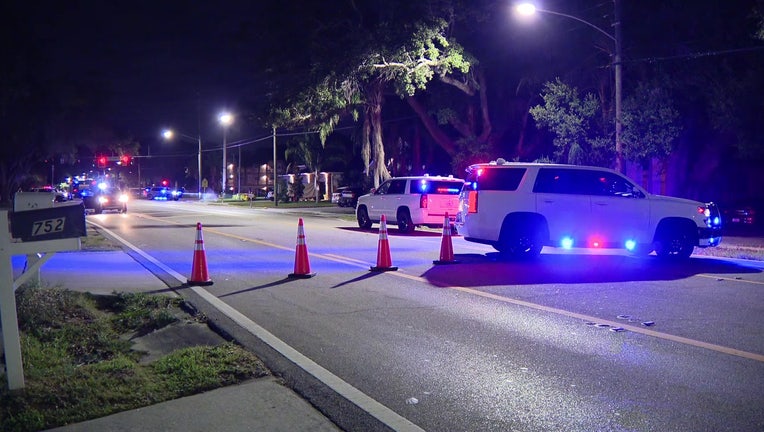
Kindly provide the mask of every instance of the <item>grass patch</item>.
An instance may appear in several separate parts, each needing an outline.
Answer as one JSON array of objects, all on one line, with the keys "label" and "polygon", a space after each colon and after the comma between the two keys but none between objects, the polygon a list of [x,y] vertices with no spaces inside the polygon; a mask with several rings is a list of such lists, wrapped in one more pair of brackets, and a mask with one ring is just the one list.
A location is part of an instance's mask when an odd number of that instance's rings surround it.
[{"label": "grass patch", "polygon": [[216,346],[196,346],[177,350],[148,364],[138,364],[143,353],[131,350],[130,338],[147,333],[173,323],[184,313],[180,308],[180,299],[144,294],[120,294],[112,296],[99,296],[60,289],[38,288],[26,285],[16,292],[26,388],[9,392],[5,374],[0,372],[0,431],[36,431],[95,418],[126,410],[133,409],[267,375],[268,371],[257,357],[235,344],[229,343]]},{"label": "grass patch", "polygon": [[693,254],[705,256],[730,258],[752,260],[764,260],[764,248],[733,245],[725,245],[723,241],[719,246],[711,248],[696,248]]},{"label": "grass patch", "polygon": [[99,229],[91,224],[86,224],[86,236],[81,238],[81,249],[84,251],[106,251],[121,250],[120,246],[108,238],[101,234]]},{"label": "grass patch", "polygon": [[736,235],[733,233],[729,235],[723,235],[721,243],[717,247],[703,248],[696,248],[694,252],[696,255],[753,260],[764,260],[764,233],[749,233],[749,235]]}]

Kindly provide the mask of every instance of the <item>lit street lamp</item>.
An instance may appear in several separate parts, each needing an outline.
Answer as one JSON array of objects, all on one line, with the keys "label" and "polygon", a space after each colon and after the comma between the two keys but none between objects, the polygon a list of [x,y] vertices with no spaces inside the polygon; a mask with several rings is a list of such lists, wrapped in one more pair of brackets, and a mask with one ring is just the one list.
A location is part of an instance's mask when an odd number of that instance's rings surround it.
[{"label": "lit street lamp", "polygon": [[622,105],[622,84],[621,41],[620,4],[620,0],[613,0],[615,9],[614,14],[615,19],[613,23],[614,33],[613,35],[591,23],[578,17],[558,12],[538,8],[534,5],[530,3],[524,3],[518,4],[515,8],[518,14],[528,16],[538,12],[561,16],[575,20],[584,24],[594,29],[604,35],[614,43],[614,54],[612,64],[614,70],[615,92],[615,136],[616,170],[623,173],[623,156],[621,139],[622,125],[621,107]]},{"label": "lit street lamp", "polygon": [[223,127],[223,149],[222,172],[221,180],[222,182],[222,190],[221,199],[223,199],[225,195],[225,190],[227,182],[226,169],[227,171],[226,156],[227,134],[228,125],[229,127],[233,121],[233,115],[226,112],[224,112],[219,115],[218,119],[220,123]]},{"label": "lit street lamp", "polygon": [[[203,196],[202,191],[202,143],[200,134],[196,138],[180,133],[176,134],[181,137],[189,140],[198,142],[198,153],[197,157],[198,173],[198,199],[202,199]],[[174,137],[175,133],[172,129],[167,129],[162,132],[163,139],[170,140]]]}]

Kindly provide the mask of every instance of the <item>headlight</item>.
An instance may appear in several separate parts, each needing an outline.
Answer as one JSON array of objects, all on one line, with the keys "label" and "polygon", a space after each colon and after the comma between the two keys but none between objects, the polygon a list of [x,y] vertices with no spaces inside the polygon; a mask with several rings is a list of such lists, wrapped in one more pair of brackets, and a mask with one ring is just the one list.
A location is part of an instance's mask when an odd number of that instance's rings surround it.
[{"label": "headlight", "polygon": [[99,196],[101,197],[98,197],[98,201],[100,204],[104,204],[109,202],[108,198],[103,196]]},{"label": "headlight", "polygon": [[128,195],[124,194],[123,194],[119,196],[119,202],[124,203],[126,203],[128,200]]}]

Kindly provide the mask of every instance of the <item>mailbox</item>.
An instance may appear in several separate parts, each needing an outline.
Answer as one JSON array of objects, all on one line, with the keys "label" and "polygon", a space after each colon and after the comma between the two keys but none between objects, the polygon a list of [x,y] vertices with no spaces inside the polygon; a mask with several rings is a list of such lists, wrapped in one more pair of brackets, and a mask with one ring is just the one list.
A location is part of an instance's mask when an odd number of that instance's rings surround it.
[{"label": "mailbox", "polygon": [[71,204],[58,205],[47,208],[23,211],[17,211],[9,213],[11,232],[13,238],[26,242],[72,238],[86,236],[85,211],[83,202],[74,200]]}]

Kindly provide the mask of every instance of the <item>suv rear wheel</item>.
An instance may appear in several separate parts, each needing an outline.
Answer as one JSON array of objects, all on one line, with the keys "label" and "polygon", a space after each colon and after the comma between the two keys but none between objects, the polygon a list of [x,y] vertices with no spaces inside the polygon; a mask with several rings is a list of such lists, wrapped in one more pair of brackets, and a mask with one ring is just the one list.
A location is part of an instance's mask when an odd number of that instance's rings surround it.
[{"label": "suv rear wheel", "polygon": [[372,225],[372,222],[369,217],[367,209],[364,205],[358,208],[357,215],[357,219],[359,227],[365,229],[370,229]]},{"label": "suv rear wheel", "polygon": [[542,233],[541,226],[537,223],[530,222],[524,223],[512,223],[509,221],[505,221],[501,231],[499,241],[495,248],[503,254],[517,258],[535,258],[540,254],[543,247]]},{"label": "suv rear wheel", "polygon": [[408,209],[403,208],[398,210],[397,216],[398,228],[400,232],[406,233],[410,233],[415,230],[415,226],[413,223],[410,213]]}]

